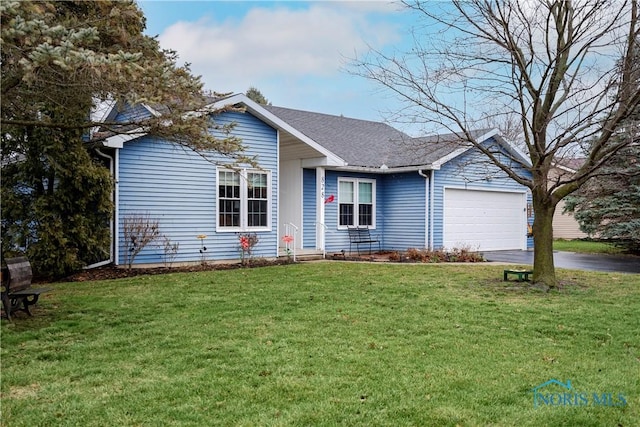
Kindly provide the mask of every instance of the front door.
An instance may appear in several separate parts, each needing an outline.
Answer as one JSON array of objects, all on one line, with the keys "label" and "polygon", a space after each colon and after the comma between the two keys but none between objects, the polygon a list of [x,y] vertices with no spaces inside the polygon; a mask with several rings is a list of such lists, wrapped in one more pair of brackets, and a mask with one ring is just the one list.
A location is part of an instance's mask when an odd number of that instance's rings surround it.
[{"label": "front door", "polygon": [[284,247],[283,237],[287,232],[285,224],[294,224],[298,229],[295,237],[297,250],[302,248],[302,170],[300,159],[280,161],[280,174],[279,181],[280,185],[279,194],[280,195],[279,206],[280,221],[279,226],[279,247]]}]

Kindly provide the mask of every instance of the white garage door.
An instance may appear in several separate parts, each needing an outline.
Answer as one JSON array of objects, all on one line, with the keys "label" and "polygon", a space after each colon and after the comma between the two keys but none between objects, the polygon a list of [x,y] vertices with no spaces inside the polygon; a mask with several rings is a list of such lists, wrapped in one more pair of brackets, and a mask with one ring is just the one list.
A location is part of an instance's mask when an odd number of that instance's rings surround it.
[{"label": "white garage door", "polygon": [[526,235],[525,214],[526,204],[525,195],[521,193],[451,189],[445,189],[444,208],[444,247],[448,249],[465,247],[474,250],[493,250],[526,249]]}]

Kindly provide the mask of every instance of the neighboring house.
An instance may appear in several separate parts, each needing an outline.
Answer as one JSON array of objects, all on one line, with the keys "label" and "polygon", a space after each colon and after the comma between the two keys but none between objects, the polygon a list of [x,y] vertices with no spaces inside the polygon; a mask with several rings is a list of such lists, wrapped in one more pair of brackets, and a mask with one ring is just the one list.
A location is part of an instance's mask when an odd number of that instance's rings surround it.
[{"label": "neighboring house", "polygon": [[[180,247],[175,262],[201,261],[201,241],[195,236],[206,235],[207,259],[211,261],[239,259],[239,233],[256,233],[259,239],[253,256],[271,258],[282,254],[284,235],[295,235],[296,251],[340,252],[349,248],[347,226],[369,227],[385,250],[405,250],[409,248],[469,248],[473,250],[523,249],[532,248],[532,239],[526,237],[531,194],[526,189],[486,162],[477,151],[460,145],[451,137],[413,138],[383,123],[260,105],[240,94],[217,101],[213,107],[238,103],[246,108],[246,113],[228,112],[214,117],[217,124],[235,122],[234,134],[242,139],[248,155],[257,155],[259,167],[228,168],[222,165],[225,159],[212,154],[210,161],[184,148],[145,135],[115,136],[105,139],[103,151],[111,156],[116,185],[113,260],[116,264],[124,264],[123,217],[143,213],[159,221],[160,232]],[[137,256],[136,264],[163,263],[163,248],[150,245]],[[495,131],[478,132],[479,140],[502,147],[505,153],[516,153]]]},{"label": "neighboring house", "polygon": [[[580,230],[579,225],[572,212],[564,212],[565,205],[565,201],[561,200],[556,207],[553,219],[553,235],[554,239],[575,239],[588,237],[588,235]],[[549,181],[553,182],[561,178],[565,175],[573,175],[584,161],[584,159],[577,158],[577,159],[564,160],[562,163],[558,163],[550,170]]]}]

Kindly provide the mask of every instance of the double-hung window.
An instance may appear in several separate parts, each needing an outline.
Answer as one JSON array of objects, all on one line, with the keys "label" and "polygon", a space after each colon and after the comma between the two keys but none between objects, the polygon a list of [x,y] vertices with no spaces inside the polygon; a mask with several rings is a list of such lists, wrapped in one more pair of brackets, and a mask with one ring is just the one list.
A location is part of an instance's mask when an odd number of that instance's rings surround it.
[{"label": "double-hung window", "polygon": [[218,230],[223,231],[270,230],[270,171],[244,170],[235,170],[219,169],[217,180],[218,184],[217,207],[217,222]]},{"label": "double-hung window", "polygon": [[363,179],[339,178],[338,183],[338,204],[339,208],[338,217],[338,224],[340,228],[351,226],[355,226],[375,228],[375,180]]}]

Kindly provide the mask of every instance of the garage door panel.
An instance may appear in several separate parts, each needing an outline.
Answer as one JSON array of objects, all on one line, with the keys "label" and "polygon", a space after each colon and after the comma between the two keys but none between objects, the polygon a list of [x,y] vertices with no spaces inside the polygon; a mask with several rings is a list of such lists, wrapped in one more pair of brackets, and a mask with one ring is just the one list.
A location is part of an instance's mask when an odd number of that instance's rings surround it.
[{"label": "garage door panel", "polygon": [[524,241],[524,215],[525,201],[523,193],[516,193],[454,189],[445,189],[444,222],[444,246],[449,249],[465,247],[476,250],[523,249]]}]

